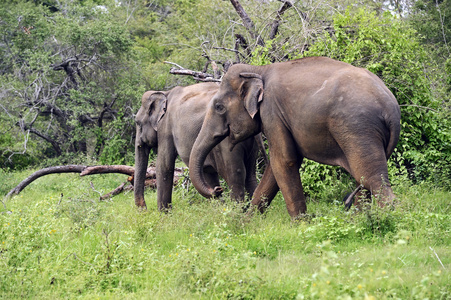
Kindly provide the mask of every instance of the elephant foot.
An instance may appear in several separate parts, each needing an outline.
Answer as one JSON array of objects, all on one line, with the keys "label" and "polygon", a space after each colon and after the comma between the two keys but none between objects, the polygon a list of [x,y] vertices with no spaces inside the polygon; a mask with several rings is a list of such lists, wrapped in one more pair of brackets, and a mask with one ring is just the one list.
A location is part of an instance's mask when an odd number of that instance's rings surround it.
[{"label": "elephant foot", "polygon": [[172,203],[158,203],[158,207],[159,211],[165,213],[169,213],[172,209]]},{"label": "elephant foot", "polygon": [[292,221],[295,222],[302,222],[311,223],[309,222],[317,216],[314,214],[301,213],[294,217],[292,217]]},{"label": "elephant foot", "polygon": [[138,209],[138,210],[142,211],[146,211],[147,209],[147,208],[146,204],[144,200],[136,202],[135,201],[136,206]]},{"label": "elephant foot", "polygon": [[246,217],[252,218],[256,212],[258,208],[256,206],[251,203],[247,203],[247,204],[243,206],[243,212]]}]

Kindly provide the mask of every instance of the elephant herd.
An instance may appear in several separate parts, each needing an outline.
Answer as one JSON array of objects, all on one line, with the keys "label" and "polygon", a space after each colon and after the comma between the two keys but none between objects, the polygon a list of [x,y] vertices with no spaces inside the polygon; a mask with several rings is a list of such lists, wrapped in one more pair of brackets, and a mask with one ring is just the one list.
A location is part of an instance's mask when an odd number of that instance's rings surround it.
[{"label": "elephant herd", "polygon": [[[380,206],[391,203],[395,197],[388,179],[387,161],[398,142],[400,131],[400,109],[395,97],[379,78],[367,70],[325,57],[311,57],[262,66],[239,64],[231,66],[220,83],[201,83],[184,87],[176,87],[166,92],[148,91],[142,96],[142,104],[136,116],[135,169],[135,204],[140,207],[145,207],[144,194],[144,182],[150,149],[156,149],[157,195],[158,207],[161,211],[170,208],[174,167],[177,154],[189,168],[190,179],[199,193],[205,197],[219,196],[223,190],[219,185],[219,175],[225,180],[231,191],[231,198],[239,202],[244,202],[246,193],[251,196],[251,204],[263,212],[277,193],[281,190],[289,214],[293,218],[306,213],[307,209],[299,172],[302,161],[306,158],[327,165],[340,166],[352,175],[357,183],[379,199]],[[256,178],[256,159],[260,134],[264,134],[268,142],[270,160],[259,183]]]}]

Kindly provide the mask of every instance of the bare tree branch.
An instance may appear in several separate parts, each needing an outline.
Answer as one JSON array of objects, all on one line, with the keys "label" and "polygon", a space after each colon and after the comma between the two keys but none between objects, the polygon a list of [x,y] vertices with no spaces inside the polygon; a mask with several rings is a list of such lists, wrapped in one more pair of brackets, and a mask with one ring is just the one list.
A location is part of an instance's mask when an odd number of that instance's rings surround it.
[{"label": "bare tree branch", "polygon": [[[8,199],[15,195],[19,194],[22,190],[32,182],[41,177],[46,175],[58,173],[80,173],[80,176],[83,176],[96,174],[117,173],[129,175],[128,181],[133,184],[134,180],[134,167],[123,165],[104,165],[96,166],[74,165],[67,165],[63,166],[55,166],[42,169],[35,172],[21,182],[14,188],[9,191],[5,198]],[[146,185],[149,186],[156,187],[156,172],[154,167],[149,167],[146,172]],[[184,170],[183,168],[174,168],[174,182],[175,184],[182,175],[183,177]]]},{"label": "bare tree branch", "polygon": [[239,51],[236,49],[231,49],[223,47],[213,47],[213,49],[223,50],[232,52],[236,53],[236,54],[241,56],[241,57],[245,58],[245,55],[244,55]]},{"label": "bare tree branch", "polygon": [[114,196],[119,194],[123,191],[125,186],[128,183],[126,182],[123,183],[115,189],[109,193],[108,193],[104,195],[100,196],[100,200],[103,200],[108,199]]},{"label": "bare tree branch", "polygon": [[[191,76],[196,80],[206,82],[219,82],[222,80],[214,78],[214,75],[207,73],[196,71],[186,69],[182,68],[182,69],[171,68],[169,73],[176,75],[184,75]],[[165,62],[168,63],[170,62]]]},{"label": "bare tree branch", "polygon": [[57,154],[58,156],[62,154],[62,151],[58,142],[54,140],[47,135],[34,128],[33,128],[26,124],[25,123],[23,127],[25,132],[26,131],[28,130],[31,133],[35,134],[35,135],[40,137],[50,143]]},{"label": "bare tree branch", "polygon": [[182,70],[186,69],[181,66],[173,62],[165,61],[164,62],[164,63],[173,65]]},{"label": "bare tree branch", "polygon": [[436,6],[437,10],[439,13],[439,17],[441,25],[441,30],[445,47],[447,49],[448,55],[450,55],[450,51],[447,43],[445,31],[444,22],[445,17],[443,16],[442,15],[438,1],[439,0],[436,0]]},{"label": "bare tree branch", "polygon": [[255,33],[255,26],[251,19],[242,6],[239,2],[238,0],[230,0],[236,11],[240,17],[243,21],[245,27],[251,35],[252,38],[255,39],[258,45],[263,46],[265,44],[261,37]]},{"label": "bare tree branch", "polygon": [[68,165],[64,166],[60,166],[52,167],[45,168],[35,172],[24,180],[18,185],[9,192],[6,196],[6,198],[10,198],[13,194],[18,194],[27,186],[32,182],[37,179],[41,177],[49,174],[58,173],[80,173],[87,166],[77,165]]},{"label": "bare tree branch", "polygon": [[283,15],[286,10],[293,6],[294,5],[290,2],[292,1],[280,1],[283,2],[283,3],[279,10],[278,9],[277,15],[271,26],[271,31],[269,35],[269,39],[274,39],[278,32],[279,27],[282,15]]}]

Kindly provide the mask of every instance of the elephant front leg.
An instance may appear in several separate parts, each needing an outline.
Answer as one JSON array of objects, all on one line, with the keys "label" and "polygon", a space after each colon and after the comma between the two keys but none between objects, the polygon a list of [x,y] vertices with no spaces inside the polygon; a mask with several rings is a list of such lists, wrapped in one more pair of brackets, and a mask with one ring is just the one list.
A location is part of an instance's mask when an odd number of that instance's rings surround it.
[{"label": "elephant front leg", "polygon": [[307,210],[305,198],[300,177],[299,170],[302,160],[299,156],[294,146],[294,142],[292,143],[280,143],[276,145],[278,146],[270,149],[270,164],[276,180],[285,200],[288,212],[293,219],[301,214],[305,214]]},{"label": "elephant front leg", "polygon": [[165,148],[164,152],[159,148],[156,167],[157,193],[157,197],[158,209],[161,211],[165,211],[169,210],[172,206],[172,193],[174,174],[175,162],[177,154],[174,148]]},{"label": "elephant front leg", "polygon": [[231,165],[226,168],[227,170],[228,183],[230,187],[231,191],[231,199],[238,203],[244,202],[245,198],[245,189],[246,171],[245,166],[243,162],[236,162],[234,163],[230,162]]}]

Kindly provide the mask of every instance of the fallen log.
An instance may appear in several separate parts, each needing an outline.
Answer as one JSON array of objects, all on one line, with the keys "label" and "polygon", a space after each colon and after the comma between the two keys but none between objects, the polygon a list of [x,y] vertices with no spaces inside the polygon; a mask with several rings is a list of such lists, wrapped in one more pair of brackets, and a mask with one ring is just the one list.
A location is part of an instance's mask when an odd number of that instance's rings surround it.
[{"label": "fallen log", "polygon": [[65,166],[57,166],[45,168],[35,172],[20,183],[7,194],[5,198],[10,198],[13,194],[15,195],[19,194],[22,190],[32,182],[37,179],[41,177],[49,174],[58,173],[80,173],[87,167],[83,165],[67,165]]},{"label": "fallen log", "polygon": [[[110,198],[121,193],[124,189],[124,188],[127,183],[128,182],[124,182],[118,187],[109,193],[106,194],[101,196],[100,199],[101,200],[109,199]],[[132,187],[130,186],[129,186],[127,187]]]},{"label": "fallen log", "polygon": [[[49,167],[36,171],[8,192],[6,196],[7,199],[20,193],[24,188],[37,179],[46,175],[60,173],[80,173],[80,176],[84,176],[97,174],[116,173],[124,174],[131,176],[127,179],[133,186],[134,167],[122,165],[102,165],[96,166],[74,165],[67,165],[63,166],[57,166]],[[146,172],[146,179],[145,186],[156,188],[156,174],[155,167],[149,167]],[[183,168],[174,168],[174,185],[180,178],[184,172]],[[120,186],[110,193],[103,196],[108,197],[107,195],[111,194],[111,196],[115,195],[123,191],[125,184],[120,189]]]}]

